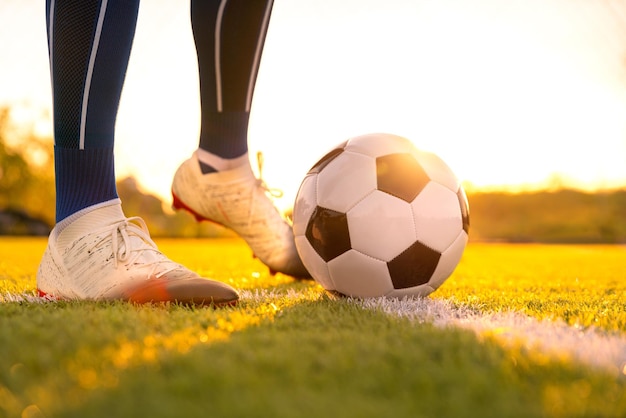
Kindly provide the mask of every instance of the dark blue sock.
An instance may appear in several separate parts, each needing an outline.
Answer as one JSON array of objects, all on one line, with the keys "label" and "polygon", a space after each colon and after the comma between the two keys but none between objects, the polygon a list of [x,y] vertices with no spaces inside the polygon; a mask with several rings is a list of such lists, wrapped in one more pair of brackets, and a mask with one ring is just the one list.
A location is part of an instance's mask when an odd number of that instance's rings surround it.
[{"label": "dark blue sock", "polygon": [[[247,133],[253,92],[272,7],[272,0],[230,0],[226,2],[218,0],[191,0],[191,19],[198,60],[200,84],[201,114],[201,129],[199,147],[222,158],[237,158],[248,152]],[[220,27],[220,32],[216,35],[216,27]]]},{"label": "dark blue sock", "polygon": [[113,148],[99,148],[79,149],[55,147],[55,164],[56,200],[57,204],[56,217],[57,222],[84,208],[103,202],[117,198],[114,169]]},{"label": "dark blue sock", "polygon": [[116,198],[116,190],[113,153],[115,122],[135,29],[139,0],[46,0],[48,37],[52,79],[56,186],[57,222],[86,207]]}]

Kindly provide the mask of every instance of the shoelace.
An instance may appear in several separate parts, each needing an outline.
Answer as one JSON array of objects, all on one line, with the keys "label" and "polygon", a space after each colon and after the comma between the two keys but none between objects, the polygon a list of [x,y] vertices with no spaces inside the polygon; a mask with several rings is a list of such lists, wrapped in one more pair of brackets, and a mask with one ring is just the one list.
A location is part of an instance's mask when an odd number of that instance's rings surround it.
[{"label": "shoelace", "polygon": [[[116,263],[122,262],[128,265],[134,264],[145,251],[152,251],[161,254],[149,234],[147,226],[144,220],[139,217],[131,217],[110,226],[113,256]],[[177,264],[166,258],[158,257],[148,262],[142,262],[143,266],[153,266],[147,277],[154,276],[158,278],[178,268]],[[133,248],[130,235],[134,234],[147,244],[142,246]],[[157,273],[158,268],[170,264]],[[122,241],[122,246],[118,240],[121,235]]]},{"label": "shoelace", "polygon": [[270,188],[266,183],[263,178],[264,157],[262,152],[258,150],[257,155],[257,161],[259,174],[259,178],[257,180],[257,185],[261,188],[273,198],[281,198],[284,194],[282,190],[277,188]]},{"label": "shoelace", "polygon": [[[257,161],[259,174],[259,178],[256,179],[256,184],[258,188],[262,189],[264,193],[268,195],[272,198],[281,198],[283,195],[283,190],[275,188],[270,188],[266,183],[263,178],[264,157],[262,152],[258,150],[257,155]],[[256,202],[255,199],[255,193],[253,189],[251,196],[251,202],[248,217],[248,228],[252,223],[252,215],[254,206]],[[278,220],[283,221],[282,216],[279,216],[278,219],[272,217],[272,218],[277,226],[279,224]]]}]

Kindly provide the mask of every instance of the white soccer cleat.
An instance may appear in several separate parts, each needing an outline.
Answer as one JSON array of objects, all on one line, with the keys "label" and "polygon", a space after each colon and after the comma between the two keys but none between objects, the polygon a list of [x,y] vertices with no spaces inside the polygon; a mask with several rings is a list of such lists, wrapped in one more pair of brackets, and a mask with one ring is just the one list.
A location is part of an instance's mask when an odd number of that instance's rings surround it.
[{"label": "white soccer cleat", "polygon": [[140,218],[125,218],[118,198],[86,209],[71,216],[55,227],[50,235],[47,247],[37,273],[37,286],[39,295],[61,300],[121,300],[138,303],[161,302],[171,301],[189,305],[228,305],[237,303],[238,293],[227,284],[203,278],[181,265],[170,260],[159,251],[150,237],[144,221]]},{"label": "white soccer cleat", "polygon": [[208,174],[202,174],[197,155],[195,151],[191,158],[182,163],[175,174],[172,186],[173,204],[174,209],[184,209],[193,214],[198,221],[206,220],[220,224],[233,230],[247,242],[256,257],[269,267],[272,273],[279,272],[304,279],[310,277],[297,252],[291,225],[282,217],[267,194],[268,190],[264,183],[255,177],[249,165],[245,164],[240,168]]}]

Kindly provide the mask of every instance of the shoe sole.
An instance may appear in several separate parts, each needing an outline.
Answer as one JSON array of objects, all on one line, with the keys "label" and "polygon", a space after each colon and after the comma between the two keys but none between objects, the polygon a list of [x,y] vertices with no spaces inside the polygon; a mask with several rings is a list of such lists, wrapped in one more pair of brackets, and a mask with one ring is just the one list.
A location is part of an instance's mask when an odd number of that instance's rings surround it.
[{"label": "shoe sole", "polygon": [[[237,305],[239,299],[238,295],[224,285],[218,285],[218,289],[214,289],[214,284],[204,279],[197,279],[192,283],[188,282],[182,283],[178,286],[165,279],[152,279],[148,282],[134,289],[128,289],[124,291],[118,296],[108,299],[102,300],[117,300],[139,304],[162,303],[168,302],[177,303],[185,306],[204,307],[224,307]],[[70,300],[47,293],[37,288],[38,296],[49,300],[58,301]],[[216,293],[220,291],[225,294],[221,296],[197,296],[207,292],[207,286],[212,286],[211,292]]]}]

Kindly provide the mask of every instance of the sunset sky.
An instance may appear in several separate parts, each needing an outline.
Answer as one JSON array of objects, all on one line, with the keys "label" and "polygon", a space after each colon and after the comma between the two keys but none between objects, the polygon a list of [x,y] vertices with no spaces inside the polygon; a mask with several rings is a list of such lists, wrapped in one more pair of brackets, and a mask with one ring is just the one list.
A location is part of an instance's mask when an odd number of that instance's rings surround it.
[{"label": "sunset sky", "polygon": [[[389,132],[409,137],[418,147],[438,153],[463,180],[479,187],[532,188],[556,177],[580,188],[626,187],[626,0],[276,0],[254,99],[250,135],[251,155],[260,149],[265,155],[264,177],[270,186],[282,188],[286,195],[280,206],[290,206],[304,173],[330,147],[350,137],[371,132]],[[197,146],[199,115],[195,53],[189,20],[189,2],[177,0],[143,0],[117,126],[116,151],[118,176],[134,174],[146,189],[168,199],[171,178],[177,167]],[[35,0],[0,0],[0,104],[17,104],[48,110],[51,103],[46,43],[44,1]]]}]

